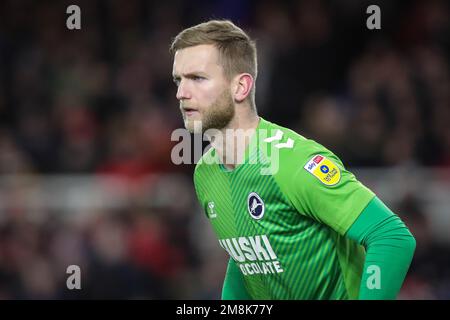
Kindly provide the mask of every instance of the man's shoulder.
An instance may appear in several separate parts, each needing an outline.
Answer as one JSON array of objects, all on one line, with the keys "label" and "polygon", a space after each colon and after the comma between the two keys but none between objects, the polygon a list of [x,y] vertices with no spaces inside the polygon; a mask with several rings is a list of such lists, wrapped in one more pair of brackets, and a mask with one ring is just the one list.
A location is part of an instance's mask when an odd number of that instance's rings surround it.
[{"label": "man's shoulder", "polygon": [[[338,156],[326,147],[312,139],[307,138],[290,129],[279,126],[275,124],[271,127],[281,130],[283,133],[282,148],[277,152],[271,154],[270,160],[272,165],[276,170],[272,170],[275,179],[285,194],[291,194],[293,190],[307,189],[311,186],[330,187],[334,188],[341,179],[342,174],[346,171],[344,165]],[[272,151],[276,146],[272,145],[271,147]],[[287,141],[291,138],[291,142]]]},{"label": "man's shoulder", "polygon": [[330,153],[330,150],[314,140],[310,139],[291,129],[265,120],[267,124],[266,127],[268,136],[264,140],[265,143],[269,144],[272,150],[276,150],[281,160],[284,162],[283,160],[297,163],[308,160],[313,155],[323,153]]}]

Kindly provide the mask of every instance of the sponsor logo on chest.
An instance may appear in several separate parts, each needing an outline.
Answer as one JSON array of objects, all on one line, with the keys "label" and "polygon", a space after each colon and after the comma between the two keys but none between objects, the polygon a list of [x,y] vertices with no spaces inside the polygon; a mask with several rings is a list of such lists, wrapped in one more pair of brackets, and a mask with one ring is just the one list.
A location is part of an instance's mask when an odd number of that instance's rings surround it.
[{"label": "sponsor logo on chest", "polygon": [[267,235],[259,235],[253,236],[235,238],[223,239],[219,240],[219,244],[223,247],[234,260],[244,275],[275,273],[281,273],[284,271],[281,266],[280,262],[269,241]]}]

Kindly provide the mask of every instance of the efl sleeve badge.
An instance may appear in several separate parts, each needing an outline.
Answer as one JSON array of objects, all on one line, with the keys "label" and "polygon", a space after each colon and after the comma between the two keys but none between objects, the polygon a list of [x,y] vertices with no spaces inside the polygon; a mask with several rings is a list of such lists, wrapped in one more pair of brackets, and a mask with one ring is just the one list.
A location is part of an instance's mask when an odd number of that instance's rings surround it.
[{"label": "efl sleeve badge", "polygon": [[316,155],[310,159],[303,168],[305,169],[317,178],[323,183],[328,186],[332,186],[337,184],[340,180],[341,176],[340,168],[339,170],[338,166],[329,159],[324,156],[320,155]]}]

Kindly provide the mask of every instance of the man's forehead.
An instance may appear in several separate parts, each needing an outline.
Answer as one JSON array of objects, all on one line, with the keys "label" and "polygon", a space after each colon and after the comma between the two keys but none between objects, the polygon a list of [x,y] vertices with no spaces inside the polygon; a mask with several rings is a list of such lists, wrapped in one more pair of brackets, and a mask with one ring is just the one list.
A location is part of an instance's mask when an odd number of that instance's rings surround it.
[{"label": "man's forehead", "polygon": [[218,50],[212,45],[199,45],[197,46],[189,47],[182,49],[176,51],[174,58],[174,71],[185,73],[196,71],[205,71],[207,68],[219,66],[218,61]]}]

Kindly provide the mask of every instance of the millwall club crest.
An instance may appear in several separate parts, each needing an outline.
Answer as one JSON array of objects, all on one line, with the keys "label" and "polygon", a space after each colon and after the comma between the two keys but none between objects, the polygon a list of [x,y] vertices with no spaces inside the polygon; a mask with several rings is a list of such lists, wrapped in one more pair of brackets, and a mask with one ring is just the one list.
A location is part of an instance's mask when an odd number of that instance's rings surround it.
[{"label": "millwall club crest", "polygon": [[251,192],[248,196],[247,207],[248,205],[248,212],[250,213],[251,217],[258,220],[262,218],[263,217],[265,208],[263,200],[260,197],[256,192]]}]

